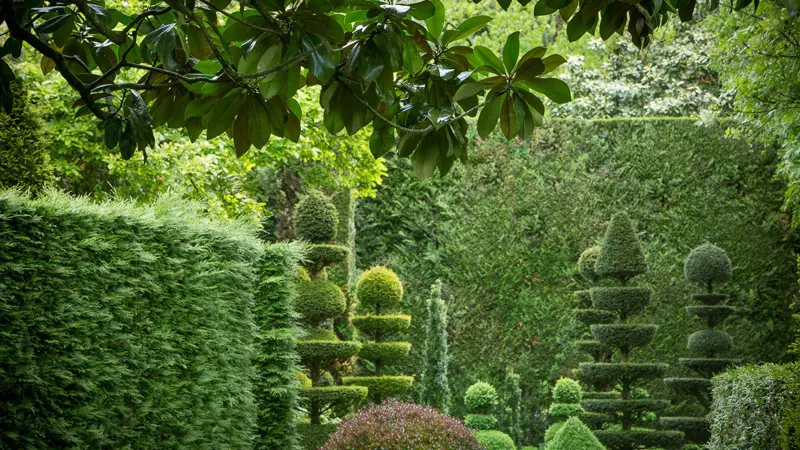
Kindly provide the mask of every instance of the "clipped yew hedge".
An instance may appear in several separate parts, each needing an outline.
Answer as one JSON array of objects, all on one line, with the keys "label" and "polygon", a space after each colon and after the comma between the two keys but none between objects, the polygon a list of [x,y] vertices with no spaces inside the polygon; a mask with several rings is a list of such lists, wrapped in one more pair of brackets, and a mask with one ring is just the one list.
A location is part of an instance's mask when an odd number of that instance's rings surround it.
[{"label": "clipped yew hedge", "polygon": [[33,201],[11,190],[0,193],[0,448],[153,448],[194,449],[244,448],[291,449],[293,393],[290,387],[294,376],[294,321],[289,302],[297,252],[292,246],[263,246],[247,226],[210,222],[179,206],[178,198],[167,198],[147,208],[116,202],[97,205],[51,192]]},{"label": "clipped yew hedge", "polygon": [[[422,318],[429,286],[440,277],[448,303],[448,325],[451,353],[449,372],[452,391],[462,392],[478,379],[500,384],[507,364],[522,376],[524,428],[531,439],[541,436],[546,425],[538,411],[549,404],[549,386],[560,376],[568,376],[585,356],[574,347],[585,326],[576,321],[572,309],[580,307],[571,292],[587,287],[574,264],[583,250],[598,243],[613,213],[625,209],[634,220],[651,271],[640,278],[657,294],[637,317],[637,322],[661,325],[653,344],[642,349],[638,358],[671,364],[670,377],[691,376],[692,372],[678,361],[686,355],[686,331],[699,329],[695,318],[682,308],[700,304],[690,296],[698,290],[684,281],[683,263],[689,251],[707,239],[724,248],[735,263],[735,278],[725,289],[730,305],[740,310],[724,324],[737,346],[737,357],[747,362],[760,360],[785,361],[792,338],[790,314],[786,314],[796,292],[797,271],[790,217],[781,210],[785,185],[773,175],[779,160],[772,149],[754,148],[743,142],[725,138],[725,126],[698,126],[693,118],[678,119],[553,120],[527,141],[507,141],[497,136],[473,142],[468,164],[455,167],[447,177],[418,181],[405,160],[388,159],[389,175],[374,198],[361,199],[357,211],[357,241],[359,266],[388,265],[404,280],[407,293],[401,311]],[[424,337],[424,321],[413,321],[405,339],[413,344],[405,373],[418,373]],[[652,395],[661,398],[670,392],[656,381],[648,386]],[[451,412],[462,416],[467,410],[456,395]]]}]

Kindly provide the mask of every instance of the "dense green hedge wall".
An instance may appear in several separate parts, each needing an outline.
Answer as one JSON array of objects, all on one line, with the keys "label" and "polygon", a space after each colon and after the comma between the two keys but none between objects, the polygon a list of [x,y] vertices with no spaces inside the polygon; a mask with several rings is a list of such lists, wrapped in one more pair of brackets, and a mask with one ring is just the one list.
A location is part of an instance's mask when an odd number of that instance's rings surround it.
[{"label": "dense green hedge wall", "polygon": [[[288,382],[286,370],[295,363],[289,354],[294,337],[257,329],[253,312],[261,324],[268,324],[270,315],[287,328],[286,270],[293,270],[293,250],[282,246],[265,248],[246,226],[210,222],[180,207],[178,198],[169,197],[147,208],[121,203],[94,204],[53,193],[32,201],[10,190],[0,193],[0,397],[0,448],[249,448],[255,439],[259,419],[285,420],[286,416],[258,405],[265,400],[291,405],[292,396],[278,385]],[[279,280],[275,292],[267,293],[275,279],[259,284],[261,270]],[[263,369],[282,371],[256,378],[255,359]],[[277,440],[289,432],[274,423]],[[270,357],[269,346],[288,345]],[[283,305],[263,306],[267,301],[280,301]],[[257,356],[254,344],[265,344]],[[288,448],[282,441],[270,448]]]},{"label": "dense green hedge wall", "polygon": [[[357,245],[360,266],[382,264],[394,269],[407,284],[406,313],[422,314],[429,285],[441,277],[449,309],[449,334],[452,350],[450,372],[452,390],[458,393],[478,379],[499,383],[508,364],[522,376],[523,402],[529,437],[532,425],[544,426],[536,410],[547,405],[550,384],[561,375],[570,376],[580,357],[572,342],[581,334],[570,309],[577,306],[570,293],[584,285],[575,269],[581,250],[599,242],[613,212],[625,209],[632,218],[652,270],[641,279],[653,288],[653,299],[639,318],[642,322],[662,325],[652,345],[631,355],[641,361],[658,360],[671,364],[668,376],[690,375],[677,359],[685,354],[685,330],[699,327],[682,308],[691,304],[694,288],[683,280],[683,260],[689,251],[707,239],[726,249],[735,264],[733,282],[725,288],[732,296],[730,304],[743,310],[725,324],[743,359],[782,361],[791,338],[788,306],[795,293],[796,271],[789,217],[780,212],[785,187],[773,177],[777,160],[774,151],[758,149],[725,138],[722,126],[698,127],[693,119],[628,119],[592,121],[553,121],[528,141],[507,142],[495,136],[471,149],[471,161],[443,179],[416,180],[404,161],[390,160],[390,174],[374,199],[362,199],[357,210]],[[413,322],[408,334],[412,345],[412,362],[424,335],[421,322]],[[464,414],[463,405],[455,398],[452,413]],[[406,372],[419,373],[412,366]]]}]

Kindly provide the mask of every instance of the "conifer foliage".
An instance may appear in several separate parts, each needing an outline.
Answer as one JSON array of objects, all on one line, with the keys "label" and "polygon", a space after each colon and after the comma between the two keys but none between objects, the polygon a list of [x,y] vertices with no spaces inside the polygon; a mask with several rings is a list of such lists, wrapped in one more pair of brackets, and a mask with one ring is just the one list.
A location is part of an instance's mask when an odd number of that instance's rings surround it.
[{"label": "conifer foliage", "polygon": [[520,385],[520,375],[514,371],[512,367],[507,367],[502,390],[503,396],[503,406],[500,423],[500,428],[512,437],[516,444],[521,444],[523,438],[523,434],[521,420],[521,413],[522,391]]},{"label": "conifer foliage", "polygon": [[661,431],[639,428],[638,417],[644,413],[669,406],[669,401],[647,399],[639,400],[631,398],[632,389],[647,381],[662,378],[667,368],[667,364],[633,363],[628,360],[632,349],[650,344],[658,327],[650,324],[631,324],[631,319],[642,311],[650,301],[651,293],[649,288],[629,285],[632,278],[649,270],[639,242],[627,214],[619,213],[613,218],[605,235],[594,269],[600,277],[615,280],[618,286],[595,287],[592,291],[592,301],[595,308],[612,311],[618,314],[620,320],[609,324],[595,324],[590,327],[593,335],[599,342],[614,349],[618,360],[604,363],[582,363],[579,368],[579,377],[588,384],[607,383],[621,385],[621,399],[586,399],[582,404],[587,411],[607,414],[621,425],[621,430],[599,430],[595,432],[599,440],[607,447],[614,450],[630,450],[642,448],[671,448],[679,446],[683,441],[683,433],[678,431]]},{"label": "conifer foliage", "polygon": [[449,353],[447,337],[447,308],[442,296],[442,280],[438,280],[431,287],[430,297],[427,302],[426,342],[422,379],[421,399],[423,404],[433,407],[444,413],[448,412],[450,401],[450,390],[447,376],[449,359]]},{"label": "conifer foliage", "polygon": [[562,378],[557,381],[552,393],[553,397],[553,402],[550,406],[548,411],[550,418],[554,421],[546,431],[545,436],[545,442],[550,442],[564,425],[567,420],[574,417],[579,419],[584,413],[584,409],[579,405],[582,398],[582,390],[579,383],[569,378]]},{"label": "conifer foliage", "polygon": [[465,424],[475,431],[475,438],[489,450],[516,450],[516,446],[512,438],[505,433],[494,429],[498,421],[493,412],[499,402],[497,392],[494,386],[485,382],[477,382],[470,386],[465,393],[464,402],[469,412],[465,419]]},{"label": "conifer foliage", "polygon": [[[667,378],[663,382],[676,393],[695,397],[707,413],[711,403],[711,377],[731,366],[736,364],[740,361],[721,357],[733,349],[733,340],[727,332],[718,329],[730,315],[735,312],[735,308],[722,304],[728,299],[727,295],[713,293],[714,284],[729,282],[732,277],[732,264],[724,250],[710,243],[706,243],[691,251],[685,262],[684,273],[686,280],[699,286],[705,292],[692,295],[700,304],[686,307],[686,311],[696,316],[705,324],[705,328],[688,337],[688,349],[692,358],[683,358],[679,361],[700,376],[691,378]],[[663,417],[660,421],[663,428],[683,431],[689,441],[700,444],[707,442],[710,436],[710,425],[704,413],[702,417]]]},{"label": "conifer foliage", "polygon": [[403,286],[396,274],[386,267],[375,267],[363,272],[356,286],[356,298],[360,309],[368,314],[353,317],[353,324],[360,331],[367,342],[363,344],[359,356],[362,361],[366,361],[373,367],[363,369],[372,373],[366,376],[343,377],[344,384],[354,386],[364,386],[369,388],[370,401],[380,403],[387,398],[400,395],[409,390],[413,382],[413,376],[395,375],[384,374],[385,369],[408,356],[412,345],[407,342],[399,342],[389,340],[396,334],[410,327],[411,316],[393,313],[403,300]]},{"label": "conifer foliage", "polygon": [[294,224],[296,236],[309,244],[306,260],[303,265],[309,276],[308,280],[299,280],[297,284],[297,296],[295,307],[306,327],[306,335],[297,342],[297,349],[312,386],[301,387],[298,395],[304,404],[310,423],[304,424],[301,430],[304,448],[315,449],[325,442],[333,427],[323,424],[321,420],[325,412],[334,408],[346,408],[360,403],[368,395],[365,387],[331,385],[330,369],[335,363],[345,361],[357,354],[361,346],[358,342],[341,341],[330,328],[330,320],[346,312],[346,301],[342,290],[334,283],[327,280],[326,268],[346,260],[348,248],[330,243],[335,238],[338,219],[336,209],[322,193],[312,191],[298,203],[295,211]]}]

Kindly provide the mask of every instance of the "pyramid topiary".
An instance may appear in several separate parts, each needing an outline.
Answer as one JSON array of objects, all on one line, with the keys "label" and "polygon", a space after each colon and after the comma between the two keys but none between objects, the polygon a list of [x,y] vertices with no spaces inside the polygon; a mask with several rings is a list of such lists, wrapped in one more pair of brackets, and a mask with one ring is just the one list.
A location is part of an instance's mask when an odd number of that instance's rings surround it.
[{"label": "pyramid topiary", "polygon": [[342,377],[345,385],[369,387],[371,401],[378,403],[389,397],[400,395],[409,390],[413,382],[413,376],[393,375],[385,375],[383,370],[408,356],[412,344],[387,340],[397,333],[409,329],[411,316],[395,314],[394,311],[403,299],[403,286],[396,274],[386,267],[374,267],[364,272],[359,279],[356,288],[356,298],[360,309],[368,314],[354,317],[353,324],[362,334],[367,342],[363,344],[359,355],[359,359],[368,361],[373,365],[372,374],[368,376]]},{"label": "pyramid topiary", "polygon": [[498,420],[493,413],[494,408],[498,405],[498,397],[495,387],[485,382],[477,382],[468,388],[464,397],[464,402],[469,413],[465,418],[465,424],[470,428],[475,430],[475,438],[488,450],[516,450],[516,445],[510,436],[498,430],[494,430]]},{"label": "pyramid topiary", "polygon": [[[687,281],[699,285],[705,292],[693,296],[701,305],[689,306],[685,308],[688,313],[696,315],[707,327],[689,336],[687,346],[692,358],[682,358],[681,363],[700,375],[692,378],[666,378],[663,383],[678,394],[695,397],[707,414],[711,401],[711,377],[729,367],[737,364],[738,360],[719,357],[733,350],[733,341],[726,332],[717,329],[736,309],[722,304],[729,296],[713,293],[714,284],[729,282],[732,276],[732,266],[729,258],[724,250],[710,243],[706,243],[692,250],[685,262],[684,273]],[[660,419],[662,428],[684,431],[688,441],[700,444],[707,442],[710,437],[710,425],[704,414],[700,417],[664,417]]]},{"label": "pyramid topiary", "polygon": [[[585,336],[576,342],[576,348],[591,355],[595,362],[610,362],[613,352],[611,348],[602,344],[593,337],[590,332],[590,326],[597,324],[606,324],[615,322],[618,317],[615,312],[597,309],[593,307],[591,297],[591,290],[581,290],[574,293],[578,301],[579,309],[574,310],[577,320],[586,326]],[[600,277],[595,269],[596,262],[600,252],[600,246],[592,246],[584,251],[580,256],[578,263],[579,272],[587,282],[591,283],[592,287],[597,285]],[[600,382],[589,385],[589,391],[583,394],[584,399],[599,399],[616,398],[617,394],[609,383]],[[584,412],[582,419],[592,429],[600,428],[609,418],[606,414],[592,412]]]},{"label": "pyramid topiary", "polygon": [[589,428],[585,425],[576,417],[572,417],[565,422],[546,447],[546,450],[604,450],[605,448]]},{"label": "pyramid topiary", "polygon": [[334,385],[329,370],[336,363],[345,361],[357,354],[360,348],[360,343],[339,340],[329,326],[330,320],[346,311],[345,296],[339,287],[326,279],[326,268],[345,259],[348,252],[346,248],[330,244],[329,240],[335,237],[337,220],[336,211],[321,193],[312,192],[299,202],[295,211],[294,221],[297,237],[309,242],[307,257],[304,264],[305,272],[297,278],[295,309],[305,327],[306,334],[297,342],[297,351],[311,381],[299,389],[299,396],[308,415],[309,422],[300,426],[304,448],[316,450],[336,427],[321,423],[323,414],[333,408],[346,408],[361,403],[367,395],[367,389],[363,387]]},{"label": "pyramid topiary", "polygon": [[582,388],[578,382],[569,378],[562,378],[557,381],[555,386],[552,391],[553,401],[549,408],[548,413],[553,422],[546,430],[544,440],[547,442],[551,441],[568,419],[575,417],[579,418],[584,414],[584,410],[580,404],[582,397]]},{"label": "pyramid topiary", "polygon": [[629,285],[630,279],[649,270],[638,240],[627,215],[621,212],[613,218],[606,233],[594,268],[600,277],[616,280],[619,286],[594,287],[591,295],[594,308],[615,312],[620,317],[615,323],[590,325],[592,335],[601,343],[614,349],[617,359],[611,362],[581,363],[578,372],[581,380],[588,384],[607,383],[621,386],[621,398],[601,398],[584,400],[581,405],[589,412],[606,414],[619,423],[621,429],[598,430],[594,433],[607,448],[618,450],[630,450],[644,448],[672,448],[682,445],[684,433],[677,431],[665,431],[636,428],[638,419],[642,414],[668,406],[669,401],[645,399],[638,400],[631,397],[633,388],[645,382],[661,378],[667,368],[666,364],[633,363],[628,360],[632,349],[648,345],[652,340],[658,327],[650,324],[630,324],[630,319],[642,311],[649,302],[651,293],[648,288]]}]

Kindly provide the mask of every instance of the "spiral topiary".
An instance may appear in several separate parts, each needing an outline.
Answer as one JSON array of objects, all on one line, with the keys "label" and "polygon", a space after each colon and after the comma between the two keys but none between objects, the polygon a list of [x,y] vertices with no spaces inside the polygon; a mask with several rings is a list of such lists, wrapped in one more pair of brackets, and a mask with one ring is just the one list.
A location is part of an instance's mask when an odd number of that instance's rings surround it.
[{"label": "spiral topiary", "polygon": [[691,251],[685,262],[684,273],[686,280],[703,288],[706,292],[692,295],[701,305],[685,307],[686,311],[697,316],[707,327],[689,336],[687,345],[691,358],[683,358],[679,361],[700,376],[691,378],[667,378],[663,382],[677,394],[694,397],[705,411],[701,416],[662,417],[660,421],[662,428],[683,431],[688,441],[698,444],[705,444],[710,439],[710,424],[706,418],[711,402],[711,377],[738,363],[738,360],[719,357],[733,350],[734,345],[731,336],[726,332],[716,329],[736,310],[732,307],[722,304],[729,296],[713,293],[714,284],[728,282],[732,277],[732,264],[724,250],[710,243],[705,243]]},{"label": "spiral topiary", "polygon": [[631,398],[632,390],[641,383],[663,377],[668,365],[629,362],[630,351],[634,348],[649,345],[658,327],[651,325],[629,324],[628,320],[643,310],[650,300],[650,289],[628,285],[632,278],[649,270],[640,245],[628,216],[622,212],[614,216],[605,235],[594,269],[600,277],[616,280],[621,286],[595,287],[592,291],[592,301],[595,308],[615,312],[620,318],[614,323],[590,325],[593,337],[604,345],[614,348],[620,359],[616,362],[598,362],[581,364],[578,371],[580,379],[590,385],[598,384],[621,385],[621,398],[597,398],[585,399],[581,404],[589,413],[604,414],[621,425],[619,430],[613,429],[596,430],[595,434],[601,443],[613,450],[630,450],[644,448],[675,448],[683,443],[683,433],[679,431],[666,431],[637,428],[641,424],[638,419],[646,413],[668,406],[669,401]]},{"label": "spiral topiary", "polygon": [[579,383],[573,379],[562,377],[557,381],[555,386],[552,391],[553,401],[549,408],[548,413],[553,422],[546,431],[544,439],[547,443],[555,436],[567,420],[573,417],[579,418],[584,414],[584,410],[580,404],[582,397],[582,389]]},{"label": "spiral topiary", "polygon": [[[369,314],[353,317],[353,324],[359,330],[366,341],[359,354],[359,359],[371,362],[374,368],[368,376],[343,377],[343,383],[348,385],[369,387],[370,399],[375,403],[379,403],[387,398],[402,395],[410,389],[413,382],[413,376],[383,374],[384,369],[407,357],[411,349],[411,344],[407,342],[385,341],[396,333],[406,330],[410,326],[411,316],[392,314],[393,310],[401,303],[403,295],[402,283],[394,272],[384,267],[374,267],[364,272],[359,279],[356,288],[356,297],[360,309]],[[369,371],[365,366],[362,371]]]},{"label": "spiral topiary", "polygon": [[486,449],[497,450],[515,450],[516,446],[512,438],[505,433],[493,429],[496,425],[497,419],[492,412],[499,402],[497,391],[491,384],[479,381],[470,386],[467,390],[464,397],[464,403],[469,413],[465,418],[465,424],[475,431],[475,437]]},{"label": "spiral topiary", "polygon": [[296,283],[295,309],[305,327],[305,335],[297,342],[297,351],[306,370],[308,382],[304,380],[298,392],[302,405],[308,416],[308,421],[300,424],[299,430],[304,448],[316,450],[324,443],[335,427],[322,422],[323,412],[331,409],[345,410],[361,403],[367,395],[367,388],[359,386],[337,386],[329,371],[335,364],[349,360],[359,351],[361,346],[358,342],[341,341],[326,323],[346,312],[346,300],[343,292],[336,284],[325,279],[325,268],[346,259],[348,249],[327,243],[335,234],[337,217],[335,209],[323,195],[315,192],[306,196],[298,205],[295,212],[295,231],[298,237],[312,243],[308,247],[306,258]]}]

